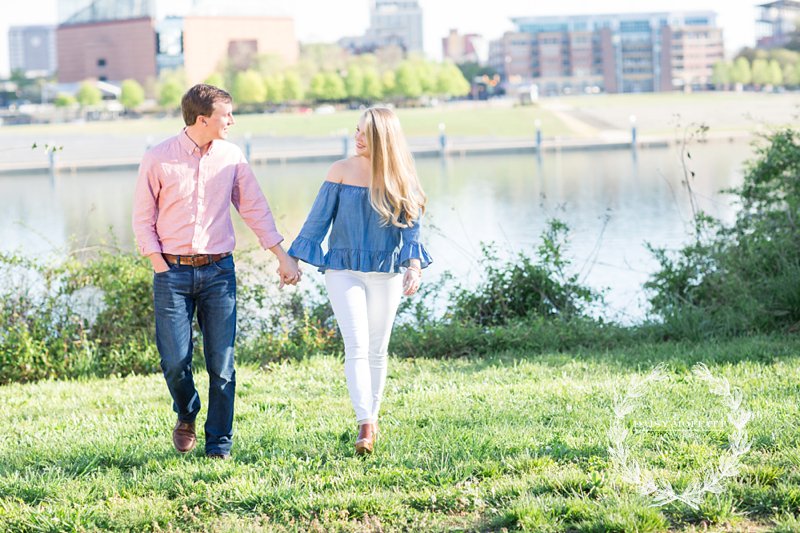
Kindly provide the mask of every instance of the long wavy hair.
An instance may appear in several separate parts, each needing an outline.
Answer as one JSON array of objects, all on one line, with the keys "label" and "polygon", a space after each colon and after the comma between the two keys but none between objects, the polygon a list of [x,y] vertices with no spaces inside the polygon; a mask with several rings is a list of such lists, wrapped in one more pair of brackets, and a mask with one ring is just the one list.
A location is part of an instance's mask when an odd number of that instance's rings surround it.
[{"label": "long wavy hair", "polygon": [[372,174],[370,189],[370,203],[382,218],[384,225],[392,225],[403,228],[412,226],[424,214],[427,197],[423,191],[416,172],[413,158],[407,145],[398,117],[391,109],[382,107],[371,107],[364,112],[364,131],[369,152]]}]

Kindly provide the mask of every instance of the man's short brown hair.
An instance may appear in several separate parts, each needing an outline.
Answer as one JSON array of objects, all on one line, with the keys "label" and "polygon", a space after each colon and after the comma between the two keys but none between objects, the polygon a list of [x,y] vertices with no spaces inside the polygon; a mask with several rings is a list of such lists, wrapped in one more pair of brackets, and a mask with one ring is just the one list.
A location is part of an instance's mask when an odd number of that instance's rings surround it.
[{"label": "man's short brown hair", "polygon": [[183,96],[181,102],[181,107],[184,121],[187,126],[191,126],[195,124],[198,116],[210,116],[213,112],[214,103],[219,101],[226,103],[232,102],[232,98],[230,94],[224,90],[214,86],[206,84],[197,84],[190,88]]}]

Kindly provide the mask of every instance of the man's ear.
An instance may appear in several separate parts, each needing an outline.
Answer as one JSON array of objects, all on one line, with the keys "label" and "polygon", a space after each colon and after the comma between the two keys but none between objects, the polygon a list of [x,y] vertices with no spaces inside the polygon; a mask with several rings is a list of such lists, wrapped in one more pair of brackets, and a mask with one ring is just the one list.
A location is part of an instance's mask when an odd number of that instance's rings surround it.
[{"label": "man's ear", "polygon": [[198,115],[196,121],[195,125],[202,126],[207,126],[208,124],[208,117],[200,115]]}]

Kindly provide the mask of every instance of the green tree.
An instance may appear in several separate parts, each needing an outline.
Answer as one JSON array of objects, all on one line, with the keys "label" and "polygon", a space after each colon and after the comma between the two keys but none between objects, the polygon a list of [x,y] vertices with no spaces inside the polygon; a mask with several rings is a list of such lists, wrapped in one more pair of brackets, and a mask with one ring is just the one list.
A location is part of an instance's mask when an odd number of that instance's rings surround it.
[{"label": "green tree", "polygon": [[364,70],[364,89],[362,95],[364,99],[371,102],[379,100],[383,97],[383,88],[381,80],[375,67],[369,67]]},{"label": "green tree", "polygon": [[325,80],[324,86],[325,100],[343,100],[347,98],[347,93],[344,81],[338,73],[334,72],[328,72],[324,74]]},{"label": "green tree", "polygon": [[364,74],[362,68],[355,64],[351,64],[348,68],[345,80],[346,96],[352,100],[357,100],[363,98],[365,85]]},{"label": "green tree", "polygon": [[409,60],[415,70],[423,94],[433,94],[437,92],[438,86],[438,69],[435,64],[421,57],[415,57]]},{"label": "green tree", "polygon": [[283,93],[286,100],[291,101],[301,101],[304,97],[304,93],[302,84],[299,75],[293,71],[287,71],[284,76],[284,82]]},{"label": "green tree", "polygon": [[752,81],[752,74],[750,66],[750,63],[746,57],[740,56],[735,60],[731,74],[732,80],[735,83],[739,83],[743,85],[749,85]]},{"label": "green tree", "polygon": [[417,70],[411,62],[405,61],[398,67],[396,74],[396,90],[398,95],[407,98],[419,98],[423,93],[422,85],[418,75]]},{"label": "green tree", "polygon": [[454,97],[463,96],[470,93],[470,84],[464,77],[461,70],[453,63],[448,61],[443,64],[439,70],[437,85],[437,93],[449,97]]},{"label": "green tree", "polygon": [[769,64],[766,59],[755,59],[752,64],[752,83],[757,86],[762,86],[770,84],[770,73]]},{"label": "green tree", "polygon": [[325,84],[326,78],[324,73],[320,72],[312,77],[310,84],[309,92],[309,96],[314,100],[323,100],[325,97]]},{"label": "green tree", "polygon": [[491,67],[481,65],[475,62],[465,62],[457,65],[464,77],[468,82],[474,79],[474,78],[486,75],[490,78],[497,74],[497,71]]},{"label": "green tree", "polygon": [[768,69],[769,84],[776,86],[780,86],[784,84],[783,72],[780,65],[777,60],[774,59],[769,62]]},{"label": "green tree", "polygon": [[168,77],[158,85],[158,102],[162,107],[167,108],[174,109],[180,106],[181,99],[183,94],[183,86],[177,78],[173,77]]},{"label": "green tree", "polygon": [[205,84],[211,85],[222,89],[225,85],[224,79],[222,74],[218,72],[214,72],[207,77],[204,81]]},{"label": "green tree", "polygon": [[726,87],[732,83],[732,73],[733,67],[732,63],[725,61],[719,61],[713,65],[712,83],[717,86]]},{"label": "green tree", "polygon": [[347,68],[348,53],[342,48],[335,44],[314,43],[301,45],[300,56],[306,63],[302,68],[312,70],[312,75],[318,72],[327,71],[341,71]]},{"label": "green tree", "polygon": [[264,81],[260,74],[254,70],[250,69],[236,74],[232,89],[232,97],[237,104],[244,105],[261,103],[265,101],[266,95],[266,90]]},{"label": "green tree", "polygon": [[53,102],[55,106],[60,108],[69,107],[78,103],[75,97],[71,95],[63,93],[59,93],[55,98]]},{"label": "green tree", "polygon": [[800,62],[800,53],[790,50],[781,48],[781,49],[771,49],[768,56],[770,60],[776,60],[782,68],[789,64],[795,64]]},{"label": "green tree", "polygon": [[280,74],[264,77],[264,83],[266,90],[266,101],[277,104],[285,101],[284,88],[284,76]]},{"label": "green tree", "polygon": [[131,79],[127,79],[122,82],[121,86],[120,103],[127,109],[134,109],[141,105],[144,101],[145,97],[144,88],[135,80]]},{"label": "green tree", "polygon": [[798,68],[798,65],[789,64],[784,66],[783,73],[783,78],[785,86],[793,87],[797,87],[800,83],[800,68]]},{"label": "green tree", "polygon": [[276,54],[261,54],[256,57],[254,69],[258,72],[265,78],[278,75],[286,68],[282,57]]},{"label": "green tree", "polygon": [[82,83],[76,95],[76,98],[79,104],[83,107],[97,105],[102,101],[102,93],[93,82],[87,80]]},{"label": "green tree", "polygon": [[388,96],[396,94],[397,88],[397,84],[396,75],[393,70],[386,70],[381,77],[381,82],[383,89],[383,93]]}]

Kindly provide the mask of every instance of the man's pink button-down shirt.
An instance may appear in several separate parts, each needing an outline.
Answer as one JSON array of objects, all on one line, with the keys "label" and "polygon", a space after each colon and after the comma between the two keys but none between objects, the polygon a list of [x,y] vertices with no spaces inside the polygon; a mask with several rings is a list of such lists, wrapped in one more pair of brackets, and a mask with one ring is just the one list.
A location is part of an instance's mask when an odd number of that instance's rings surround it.
[{"label": "man's pink button-down shirt", "polygon": [[272,213],[252,171],[239,148],[235,144],[215,139],[203,157],[193,141],[183,132],[167,140],[147,151],[141,163],[135,191],[132,220],[134,232],[139,250],[142,254],[165,253],[177,255],[212,254],[234,251],[235,237],[230,212],[230,203],[234,205],[244,221],[256,234],[262,247],[266,249],[282,242],[283,238],[277,231]]}]

